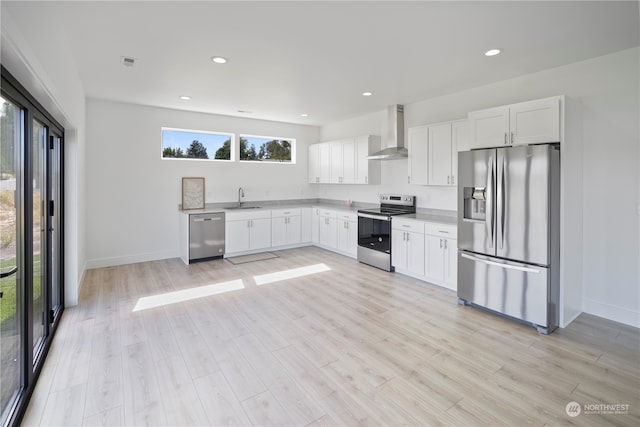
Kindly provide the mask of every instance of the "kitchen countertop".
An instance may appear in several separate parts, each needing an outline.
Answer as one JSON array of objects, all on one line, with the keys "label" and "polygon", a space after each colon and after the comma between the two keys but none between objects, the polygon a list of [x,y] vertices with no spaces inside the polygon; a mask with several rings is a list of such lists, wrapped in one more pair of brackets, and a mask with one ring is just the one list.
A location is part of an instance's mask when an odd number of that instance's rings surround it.
[{"label": "kitchen countertop", "polygon": [[397,217],[400,219],[408,219],[421,221],[426,222],[432,222],[441,224],[445,225],[456,226],[457,224],[457,217],[448,215],[429,213],[422,213],[418,212],[415,214],[404,215]]},{"label": "kitchen countertop", "polygon": [[[258,206],[262,209],[268,210],[279,209],[310,208],[315,207],[342,211],[355,212],[359,209],[370,208],[376,207],[376,204],[355,202],[350,205],[345,201],[340,201],[320,199],[301,199],[303,200],[255,201],[251,201],[243,202],[243,206]],[[233,207],[238,205],[233,203],[212,203],[206,205],[205,209],[185,210],[178,209],[180,212],[187,215],[225,212],[235,212],[252,211],[249,209],[238,209]]]},{"label": "kitchen countertop", "polygon": [[[339,201],[327,199],[301,199],[299,200],[289,200],[251,201],[243,202],[243,206],[258,206],[262,209],[267,210],[279,209],[312,208],[314,207],[356,213],[359,209],[374,208],[378,206],[377,204],[356,202],[349,204],[345,201]],[[411,214],[399,216],[398,218],[416,220],[426,222],[432,222],[447,225],[455,226],[457,223],[456,211],[452,211],[418,208],[416,214]],[[180,210],[181,213],[189,215],[196,214],[227,212],[234,212],[253,211],[249,209],[232,209],[237,204],[228,203],[214,203],[208,204],[204,209],[190,210]]]}]

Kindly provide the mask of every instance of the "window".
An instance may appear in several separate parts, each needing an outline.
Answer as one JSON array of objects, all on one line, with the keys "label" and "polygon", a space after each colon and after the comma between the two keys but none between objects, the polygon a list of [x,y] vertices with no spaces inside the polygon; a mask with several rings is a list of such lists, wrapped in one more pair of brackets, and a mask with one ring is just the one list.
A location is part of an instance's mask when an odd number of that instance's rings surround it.
[{"label": "window", "polygon": [[225,160],[229,161],[233,159],[233,134],[166,128],[162,128],[162,158],[181,159]]},{"label": "window", "polygon": [[295,140],[290,138],[280,138],[245,135],[240,135],[240,161],[247,161],[271,162],[290,163],[295,163]]}]

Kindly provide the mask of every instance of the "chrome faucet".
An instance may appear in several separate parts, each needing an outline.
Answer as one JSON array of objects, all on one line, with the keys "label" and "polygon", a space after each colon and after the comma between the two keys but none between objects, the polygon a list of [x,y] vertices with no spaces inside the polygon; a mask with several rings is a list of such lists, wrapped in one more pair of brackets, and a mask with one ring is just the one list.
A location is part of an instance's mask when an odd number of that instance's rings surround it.
[{"label": "chrome faucet", "polygon": [[244,197],[244,191],[242,187],[239,187],[238,192],[238,207],[240,208],[242,203],[241,201],[241,197]]}]

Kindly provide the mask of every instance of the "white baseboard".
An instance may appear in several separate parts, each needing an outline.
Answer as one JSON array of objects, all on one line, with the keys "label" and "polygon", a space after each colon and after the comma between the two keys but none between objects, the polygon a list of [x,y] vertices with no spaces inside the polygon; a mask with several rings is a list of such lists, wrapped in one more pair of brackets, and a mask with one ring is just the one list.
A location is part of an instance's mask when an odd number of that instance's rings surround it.
[{"label": "white baseboard", "polygon": [[130,264],[142,262],[154,261],[181,257],[179,251],[176,250],[174,251],[167,251],[130,255],[108,258],[88,260],[86,264],[86,269],[100,268],[113,266]]},{"label": "white baseboard", "polygon": [[601,317],[638,328],[640,328],[640,312],[638,311],[601,302],[586,298],[583,298],[583,311],[586,313]]}]

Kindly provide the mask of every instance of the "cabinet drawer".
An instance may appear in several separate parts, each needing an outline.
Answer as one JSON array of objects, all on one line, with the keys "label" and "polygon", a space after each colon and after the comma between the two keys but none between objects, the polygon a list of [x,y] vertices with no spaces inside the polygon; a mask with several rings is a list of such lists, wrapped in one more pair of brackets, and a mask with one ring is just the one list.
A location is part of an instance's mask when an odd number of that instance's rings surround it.
[{"label": "cabinet drawer", "polygon": [[226,211],[225,215],[227,221],[245,220],[256,219],[271,219],[271,210],[265,209],[256,209],[254,210],[240,212],[236,211]]},{"label": "cabinet drawer", "polygon": [[340,211],[336,211],[337,219],[345,221],[354,222],[358,221],[357,220],[357,213]]},{"label": "cabinet drawer", "polygon": [[293,216],[300,216],[302,211],[298,208],[294,208],[292,209],[274,209],[270,212],[272,212],[272,217],[274,218],[278,217]]},{"label": "cabinet drawer", "polygon": [[319,211],[319,216],[325,217],[336,218],[337,216],[337,215],[336,211],[332,210],[324,209],[320,208]]},{"label": "cabinet drawer", "polygon": [[425,223],[425,234],[454,239],[457,239],[457,228],[454,226],[440,224],[434,223]]},{"label": "cabinet drawer", "polygon": [[424,234],[425,230],[425,223],[418,221],[400,220],[392,219],[392,229],[415,232],[420,234]]}]

